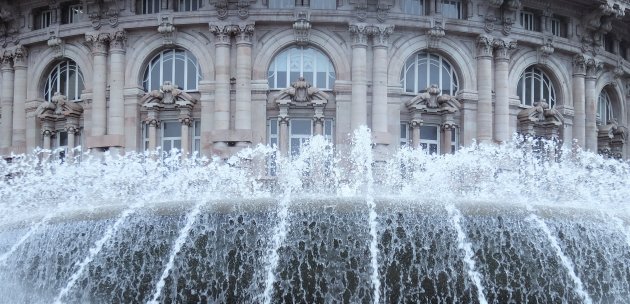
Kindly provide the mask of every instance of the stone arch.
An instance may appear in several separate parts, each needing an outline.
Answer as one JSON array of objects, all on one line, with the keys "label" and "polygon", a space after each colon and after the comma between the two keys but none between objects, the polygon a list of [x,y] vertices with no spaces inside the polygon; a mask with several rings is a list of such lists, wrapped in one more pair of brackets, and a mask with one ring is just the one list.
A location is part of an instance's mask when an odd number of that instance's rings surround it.
[{"label": "stone arch", "polygon": [[[54,66],[60,62],[67,59],[73,60],[82,72],[84,81],[84,86],[86,90],[91,90],[92,86],[92,77],[93,71],[92,67],[91,52],[86,46],[78,44],[66,44],[64,47],[63,57],[59,57],[57,52],[50,48],[47,48],[37,56],[33,57],[29,57],[29,67],[35,67],[29,74],[36,78],[28,81],[27,88],[27,99],[31,100],[39,98],[43,98],[44,94],[43,89],[49,73]],[[33,64],[34,62],[42,64]]]},{"label": "stone arch", "polygon": [[606,90],[610,98],[613,107],[614,117],[620,125],[627,125],[627,118],[624,113],[626,112],[625,107],[623,100],[623,93],[621,89],[624,84],[618,79],[615,79],[614,75],[610,72],[606,72],[599,77],[596,83],[595,89],[596,91],[596,95],[599,96],[599,94],[602,90]]},{"label": "stone arch", "polygon": [[[172,45],[164,45],[162,35],[158,33],[137,39],[134,44],[129,46],[126,53],[127,61],[133,63],[126,66],[125,75],[125,87],[140,87],[144,71],[150,60],[158,53],[166,49],[173,48],[179,48],[190,51],[196,58],[201,76],[201,80],[214,80],[214,63],[210,53],[208,52],[209,42],[185,32],[178,32],[176,35]],[[130,60],[130,58],[137,58],[140,60]]]},{"label": "stone arch", "polygon": [[473,65],[469,64],[475,60],[467,50],[466,52],[466,47],[455,41],[445,37],[440,40],[440,48],[433,50],[429,50],[427,36],[423,35],[409,39],[400,39],[404,41],[398,43],[398,40],[391,45],[389,56],[391,59],[388,65],[388,86],[400,86],[400,75],[405,63],[409,57],[421,51],[425,51],[438,54],[447,59],[457,73],[459,84],[459,90],[476,90],[476,76]]},{"label": "stone arch", "polygon": [[[257,42],[260,47],[260,52],[258,52],[253,60],[256,64],[253,68],[253,79],[258,80],[267,79],[267,71],[273,59],[278,54],[288,47],[295,45],[294,33],[292,29],[286,29],[269,34]],[[351,70],[347,48],[344,41],[338,41],[338,43],[331,43],[331,39],[336,40],[334,33],[328,33],[318,30],[310,30],[310,45],[322,51],[331,61],[335,70],[336,76],[336,80],[351,80],[350,73]]]},{"label": "stone arch", "polygon": [[566,70],[566,64],[562,62],[557,58],[553,56],[548,57],[545,64],[539,62],[538,52],[530,49],[528,50],[518,51],[513,54],[509,71],[509,82],[508,89],[511,96],[518,96],[517,87],[521,76],[526,69],[532,66],[539,68],[545,72],[552,82],[556,93],[556,106],[563,105],[573,106],[572,101],[572,96],[570,92],[572,84],[570,77],[570,72]]}]

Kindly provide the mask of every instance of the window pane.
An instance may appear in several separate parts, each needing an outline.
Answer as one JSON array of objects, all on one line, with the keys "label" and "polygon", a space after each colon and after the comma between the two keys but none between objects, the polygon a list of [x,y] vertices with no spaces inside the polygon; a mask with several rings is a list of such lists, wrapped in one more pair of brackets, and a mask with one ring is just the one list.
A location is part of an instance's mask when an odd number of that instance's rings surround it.
[{"label": "window pane", "polygon": [[420,135],[422,140],[437,140],[437,133],[438,129],[437,126],[422,126],[421,129],[421,133]]},{"label": "window pane", "polygon": [[181,137],[181,124],[178,122],[166,122],[163,124],[164,132],[163,130],[164,137]]},{"label": "window pane", "polygon": [[197,90],[198,77],[198,73],[196,65],[189,57],[187,72],[187,85],[186,90]]},{"label": "window pane", "polygon": [[194,122],[194,127],[195,131],[194,132],[194,136],[198,137],[199,135],[200,137],[201,122],[197,120],[197,121]]},{"label": "window pane", "polygon": [[311,0],[310,3],[310,7],[314,9],[336,9],[336,1],[338,0]]},{"label": "window pane", "polygon": [[296,135],[310,135],[312,134],[311,127],[312,125],[311,120],[301,119],[295,119],[290,121],[291,127],[291,134]]},{"label": "window pane", "polygon": [[300,150],[300,146],[301,142],[299,138],[291,138],[290,147],[291,148],[290,150],[292,155],[296,155],[299,154]]},{"label": "window pane", "polygon": [[419,15],[423,15],[424,14],[423,7],[423,0],[403,0],[401,5],[402,9],[403,12],[407,14]]},{"label": "window pane", "polygon": [[289,86],[301,76],[312,85],[319,88],[330,89],[334,86],[335,75],[333,67],[328,57],[315,48],[294,47],[286,50],[277,55],[269,66],[269,84],[270,88],[279,89],[285,88]]}]

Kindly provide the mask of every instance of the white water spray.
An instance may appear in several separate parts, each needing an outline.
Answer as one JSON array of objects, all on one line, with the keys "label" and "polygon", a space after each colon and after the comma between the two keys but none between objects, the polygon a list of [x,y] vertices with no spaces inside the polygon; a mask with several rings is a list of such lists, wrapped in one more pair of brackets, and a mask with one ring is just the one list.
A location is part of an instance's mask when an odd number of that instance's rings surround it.
[{"label": "white water spray", "polygon": [[557,255],[560,259],[563,265],[566,269],[575,286],[574,290],[584,301],[585,304],[591,304],[592,300],[589,295],[584,288],[583,284],[581,280],[575,272],[573,263],[572,263],[571,259],[564,254],[555,236],[551,232],[547,225],[544,221],[534,214],[532,214],[527,217],[527,220],[535,222],[546,235],[551,245],[555,250]]},{"label": "white water spray", "polygon": [[476,269],[476,264],[473,258],[474,257],[474,253],[472,249],[472,245],[468,242],[460,222],[461,220],[461,213],[454,205],[447,205],[446,208],[452,220],[454,228],[456,229],[457,235],[458,248],[464,250],[464,262],[468,268],[467,273],[469,277],[473,282],[477,290],[478,298],[479,303],[484,304],[488,303],[484,293],[484,289],[481,280],[481,274]]},{"label": "white water spray", "polygon": [[83,261],[78,264],[76,271],[72,275],[66,285],[59,293],[54,302],[55,304],[59,304],[63,303],[62,300],[66,295],[73,287],[78,279],[83,273],[87,265],[91,263],[98,253],[102,250],[103,246],[107,243],[119,228],[126,220],[130,216],[136,212],[137,208],[131,208],[125,210],[120,216],[114,224],[107,229],[102,238],[97,241],[92,248],[90,248],[88,256],[85,257]]},{"label": "white water spray", "polygon": [[180,251],[185,242],[196,219],[200,212],[201,207],[203,203],[200,202],[195,205],[193,209],[186,217],[186,222],[185,226],[181,229],[172,249],[169,255],[168,261],[157,284],[156,285],[156,289],[154,294],[152,300],[148,301],[147,304],[159,304],[158,298],[160,297],[163,288],[165,284],[165,280],[169,275],[171,270],[174,265],[175,259],[177,255]]},{"label": "white water spray", "polygon": [[267,304],[272,303],[273,284],[276,282],[275,271],[278,265],[280,259],[278,251],[287,236],[287,230],[288,206],[290,202],[290,192],[286,190],[280,203],[280,209],[278,215],[279,224],[273,229],[273,235],[272,246],[268,253],[267,262],[265,269],[265,287],[263,295],[264,303]]}]

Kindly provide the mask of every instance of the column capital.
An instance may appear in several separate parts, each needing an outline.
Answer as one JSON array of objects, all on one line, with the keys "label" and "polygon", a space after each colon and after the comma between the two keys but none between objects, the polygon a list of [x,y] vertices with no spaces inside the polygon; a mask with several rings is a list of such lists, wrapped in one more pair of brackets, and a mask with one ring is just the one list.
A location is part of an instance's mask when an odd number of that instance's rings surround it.
[{"label": "column capital", "polygon": [[6,71],[14,69],[13,68],[13,54],[14,53],[9,50],[5,49],[0,55],[0,68],[2,71]]},{"label": "column capital", "polygon": [[572,65],[573,67],[573,75],[576,76],[580,76],[584,77],[586,73],[586,63],[588,59],[584,54],[578,54],[573,57]]},{"label": "column capital", "polygon": [[23,46],[21,45],[17,45],[13,50],[13,58],[14,68],[21,68],[25,69],[27,67],[26,58],[28,55],[27,49]]},{"label": "column capital", "polygon": [[178,118],[181,124],[186,126],[191,127],[194,120],[193,119],[193,118],[188,115],[184,116],[181,116]]},{"label": "column capital", "polygon": [[287,124],[289,123],[290,117],[287,115],[279,115],[278,118],[279,123],[282,124],[288,125]]},{"label": "column capital", "polygon": [[494,39],[492,43],[494,48],[495,55],[495,59],[499,61],[509,61],[511,53],[517,46],[517,42],[513,40],[507,39]]},{"label": "column capital", "polygon": [[493,43],[494,39],[492,36],[486,35],[480,35],[477,39],[477,58],[484,58],[491,59],[493,55],[493,50],[494,46]]},{"label": "column capital", "polygon": [[389,36],[393,33],[394,25],[378,24],[380,25],[375,25],[370,27],[370,32],[373,36],[374,47],[388,47],[389,40]]},{"label": "column capital", "polygon": [[589,58],[586,62],[586,77],[589,78],[596,78],[598,73],[602,71],[603,67],[603,63],[593,58]]},{"label": "column capital", "polygon": [[69,135],[72,134],[77,134],[79,130],[77,125],[71,124],[67,124],[64,129]]},{"label": "column capital", "polygon": [[107,52],[107,44],[111,39],[111,34],[102,32],[94,32],[90,33],[86,33],[85,36],[86,42],[91,48],[93,55],[105,55]]},{"label": "column capital", "polygon": [[255,28],[254,24],[241,24],[236,26],[235,27],[235,34],[237,37],[237,44],[251,44],[251,41]]},{"label": "column capital", "polygon": [[235,32],[239,31],[238,26],[222,23],[224,24],[209,24],[209,29],[215,36],[217,38],[215,44],[230,44],[230,38]]},{"label": "column capital", "polygon": [[355,24],[350,24],[349,27],[349,31],[350,31],[352,35],[353,41],[352,47],[366,47],[367,45],[367,38],[370,33],[372,27],[367,24],[363,23],[357,23]]},{"label": "column capital", "polygon": [[122,30],[118,30],[120,31],[116,31],[111,34],[110,45],[110,52],[124,52],[126,47],[127,35],[126,31]]},{"label": "column capital", "polygon": [[156,128],[159,126],[160,122],[156,117],[147,117],[144,121],[144,123],[151,127],[155,127]]}]

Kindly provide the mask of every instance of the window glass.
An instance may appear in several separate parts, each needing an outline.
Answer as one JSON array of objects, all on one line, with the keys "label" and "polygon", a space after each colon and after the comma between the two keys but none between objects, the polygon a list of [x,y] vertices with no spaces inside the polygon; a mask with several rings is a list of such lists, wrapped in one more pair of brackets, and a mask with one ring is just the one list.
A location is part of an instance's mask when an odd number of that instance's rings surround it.
[{"label": "window glass", "polygon": [[522,75],[521,75],[517,89],[521,104],[531,106],[542,99],[546,101],[550,107],[554,107],[556,100],[555,90],[553,84],[548,76],[541,70],[533,66],[526,69]]},{"label": "window glass", "polygon": [[160,9],[160,0],[137,0],[137,13],[142,14],[152,14],[159,13]]},{"label": "window glass", "polygon": [[293,8],[295,5],[295,1],[293,0],[269,0],[268,3],[268,7],[271,8],[277,8],[281,9],[288,8]]},{"label": "window glass", "polygon": [[80,100],[81,93],[84,88],[83,76],[80,70],[74,61],[68,59],[61,62],[54,67],[48,77],[44,87],[44,99],[47,101],[51,101],[54,94],[58,92],[62,95],[66,96],[67,100],[74,101]]},{"label": "window glass", "polygon": [[458,83],[456,74],[450,63],[445,59],[439,55],[423,52],[419,52],[412,56],[406,61],[402,76],[401,82],[404,88],[404,92],[411,93],[419,93],[426,92],[427,88],[434,84],[441,88],[443,94],[455,95],[458,88]]},{"label": "window glass", "polygon": [[442,0],[442,14],[444,17],[457,19],[461,19],[462,15],[462,5],[461,0]]},{"label": "window glass", "polygon": [[424,0],[402,0],[401,3],[401,8],[403,13],[414,15],[424,15]]},{"label": "window glass", "polygon": [[276,56],[270,65],[268,73],[269,77],[269,85],[271,89],[282,89],[288,87],[300,77],[304,77],[306,81],[315,87],[322,89],[332,89],[334,85],[335,75],[332,63],[329,58],[317,49],[305,47],[292,47],[282,52]]},{"label": "window glass", "polygon": [[610,123],[613,118],[612,103],[609,94],[604,90],[602,90],[599,95],[598,101],[597,116],[597,125],[606,125]]},{"label": "window glass", "polygon": [[314,9],[336,9],[337,3],[336,5],[337,0],[314,0],[310,1],[310,7]]},{"label": "window glass", "polygon": [[152,59],[146,69],[143,78],[143,86],[145,91],[151,91],[159,89],[162,84],[166,81],[170,81],[180,89],[186,91],[197,91],[198,82],[201,77],[199,72],[197,60],[189,51],[178,49],[169,49],[161,52]]}]

